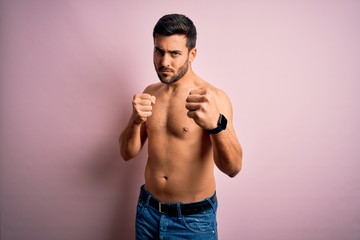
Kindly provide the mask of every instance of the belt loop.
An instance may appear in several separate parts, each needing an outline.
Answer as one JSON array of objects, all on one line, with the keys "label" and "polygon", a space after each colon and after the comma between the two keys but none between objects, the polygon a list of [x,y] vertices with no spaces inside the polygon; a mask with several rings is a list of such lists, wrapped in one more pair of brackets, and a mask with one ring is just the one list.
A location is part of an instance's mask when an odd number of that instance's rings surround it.
[{"label": "belt loop", "polygon": [[215,191],[214,195],[210,196],[212,197],[206,198],[206,199],[210,204],[215,214],[217,210],[215,207],[215,203],[216,205],[217,199],[216,202],[213,202],[212,199],[215,195],[216,197],[216,193]]},{"label": "belt loop", "polygon": [[146,203],[145,201],[146,208],[148,208],[151,197],[151,196],[144,188],[144,184],[141,188],[141,190],[145,193],[146,197]]},{"label": "belt loop", "polygon": [[148,195],[147,198],[146,205],[148,208],[150,200],[151,196],[152,195]]},{"label": "belt loop", "polygon": [[177,205],[176,203],[177,207],[178,219],[181,219],[182,218],[181,207],[181,203],[177,203]]}]

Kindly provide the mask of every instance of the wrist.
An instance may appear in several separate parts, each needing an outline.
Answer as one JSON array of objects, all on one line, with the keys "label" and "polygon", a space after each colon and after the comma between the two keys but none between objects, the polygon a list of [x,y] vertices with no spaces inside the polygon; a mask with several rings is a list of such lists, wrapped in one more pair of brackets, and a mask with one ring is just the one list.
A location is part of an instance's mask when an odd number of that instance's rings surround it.
[{"label": "wrist", "polygon": [[211,124],[208,126],[207,131],[209,131],[218,127],[219,118],[220,114],[218,114],[216,119],[212,120]]},{"label": "wrist", "polygon": [[216,134],[226,129],[227,125],[227,120],[225,116],[221,114],[220,114],[217,122],[217,126],[215,128],[208,130],[207,130],[209,134]]},{"label": "wrist", "polygon": [[131,120],[131,124],[136,125],[140,125],[144,122],[141,118],[134,116],[133,116]]}]

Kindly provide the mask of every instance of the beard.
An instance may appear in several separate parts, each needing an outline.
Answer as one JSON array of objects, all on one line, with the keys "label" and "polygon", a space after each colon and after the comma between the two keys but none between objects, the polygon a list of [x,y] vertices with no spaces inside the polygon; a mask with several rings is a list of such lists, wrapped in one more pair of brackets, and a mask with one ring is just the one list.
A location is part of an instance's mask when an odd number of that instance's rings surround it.
[{"label": "beard", "polygon": [[[185,63],[181,66],[177,72],[173,71],[171,68],[165,67],[161,67],[157,70],[156,71],[159,78],[162,83],[166,84],[170,84],[175,82],[182,78],[187,72],[189,68],[188,58]],[[174,73],[174,75],[168,80],[165,79],[169,77],[167,75],[171,73]],[[167,72],[162,72],[164,71],[169,71]]]}]

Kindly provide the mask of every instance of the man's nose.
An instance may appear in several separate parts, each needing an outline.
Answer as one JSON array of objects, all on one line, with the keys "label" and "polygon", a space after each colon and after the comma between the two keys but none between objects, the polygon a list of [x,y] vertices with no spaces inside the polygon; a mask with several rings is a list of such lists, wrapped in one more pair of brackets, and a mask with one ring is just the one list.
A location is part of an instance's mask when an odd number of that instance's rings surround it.
[{"label": "man's nose", "polygon": [[163,66],[167,66],[165,67],[170,66],[171,59],[169,55],[168,54],[164,54],[161,60],[161,65]]}]

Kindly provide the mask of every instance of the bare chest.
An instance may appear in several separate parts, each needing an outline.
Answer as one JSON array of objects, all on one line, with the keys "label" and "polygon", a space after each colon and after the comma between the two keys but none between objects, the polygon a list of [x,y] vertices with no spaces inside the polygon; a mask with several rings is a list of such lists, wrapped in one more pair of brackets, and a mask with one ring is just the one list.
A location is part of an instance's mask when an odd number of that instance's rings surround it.
[{"label": "bare chest", "polygon": [[149,137],[152,135],[162,135],[171,136],[179,138],[186,138],[195,134],[200,134],[202,130],[193,120],[187,116],[187,109],[185,108],[186,100],[187,95],[181,95],[169,97],[163,97],[157,98],[156,103],[153,107],[153,112],[152,117],[148,118],[147,125],[147,129]]}]

